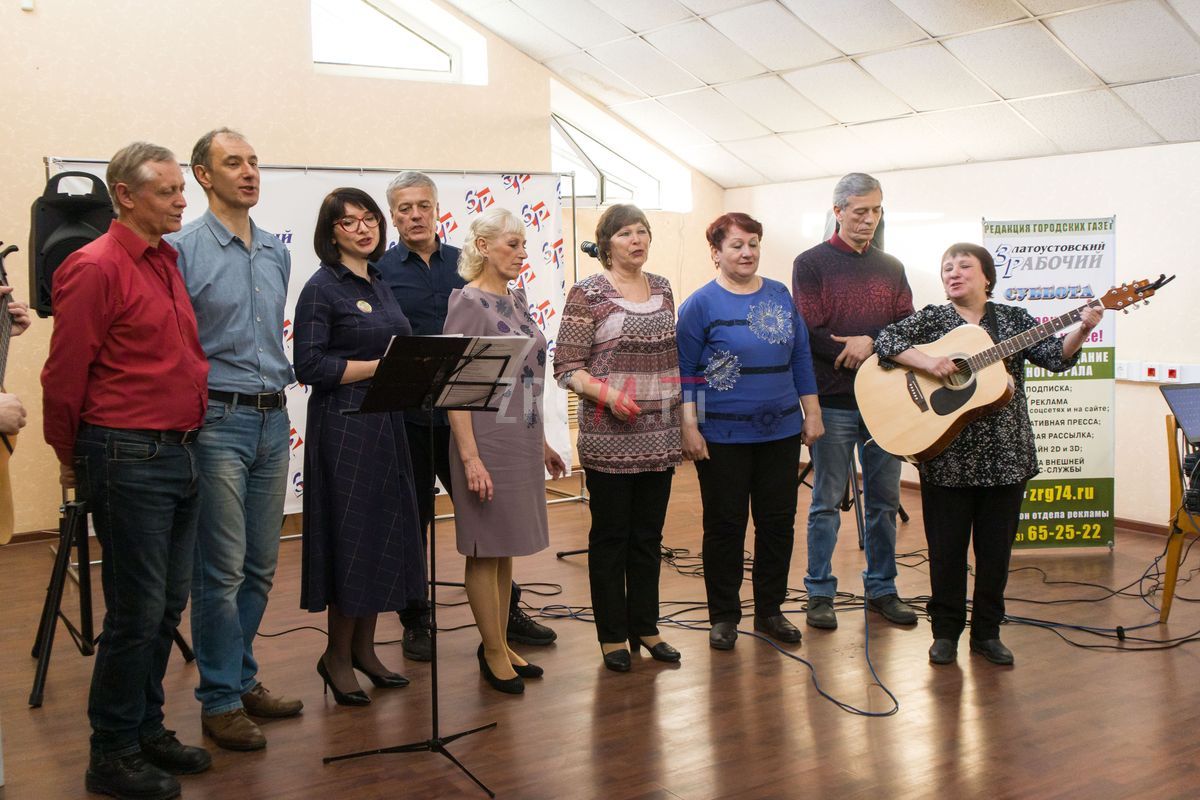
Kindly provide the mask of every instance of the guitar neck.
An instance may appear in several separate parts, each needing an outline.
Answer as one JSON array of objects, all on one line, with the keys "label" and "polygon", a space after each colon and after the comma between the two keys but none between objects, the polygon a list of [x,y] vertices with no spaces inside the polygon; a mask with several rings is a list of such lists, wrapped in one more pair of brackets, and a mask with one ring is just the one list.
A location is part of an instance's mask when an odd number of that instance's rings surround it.
[{"label": "guitar neck", "polygon": [[0,299],[0,387],[3,387],[6,370],[12,326],[12,316],[8,313],[9,301],[9,295],[2,295]]},{"label": "guitar neck", "polygon": [[1098,298],[1080,307],[1058,317],[1053,318],[976,354],[968,359],[968,364],[973,371],[978,371],[1023,350],[1080,322],[1082,312],[1088,308],[1103,308],[1103,303]]}]

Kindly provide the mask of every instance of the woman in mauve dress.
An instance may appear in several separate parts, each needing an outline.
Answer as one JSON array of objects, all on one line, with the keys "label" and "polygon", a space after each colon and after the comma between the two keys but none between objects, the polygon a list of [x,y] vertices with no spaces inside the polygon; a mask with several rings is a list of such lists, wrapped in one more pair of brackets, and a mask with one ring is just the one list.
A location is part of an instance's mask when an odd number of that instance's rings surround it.
[{"label": "woman in mauve dress", "polygon": [[527,257],[523,222],[506,209],[492,209],[473,220],[460,258],[459,273],[469,284],[450,295],[444,333],[471,336],[526,336],[534,340],[525,355],[521,378],[502,395],[499,412],[449,411],[452,434],[451,463],[457,547],[466,558],[465,581],[468,598],[482,641],[477,652],[481,675],[497,690],[513,694],[524,692],[523,678],[541,677],[543,669],[529,663],[508,647],[506,638],[513,557],[533,554],[548,546],[545,486],[545,470],[557,479],[567,472],[564,461],[544,440],[542,414],[547,341],[531,317],[523,290],[509,285],[517,277]]}]

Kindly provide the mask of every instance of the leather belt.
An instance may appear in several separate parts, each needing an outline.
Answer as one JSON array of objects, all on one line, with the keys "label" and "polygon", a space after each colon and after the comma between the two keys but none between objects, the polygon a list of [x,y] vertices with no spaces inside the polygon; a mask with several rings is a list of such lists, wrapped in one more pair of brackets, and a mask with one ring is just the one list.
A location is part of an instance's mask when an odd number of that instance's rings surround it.
[{"label": "leather belt", "polygon": [[236,393],[213,390],[209,390],[208,395],[210,399],[236,406],[248,407],[258,410],[268,410],[286,407],[286,396],[284,391],[253,394]]},{"label": "leather belt", "polygon": [[157,442],[172,444],[190,444],[196,441],[200,432],[199,428],[185,431],[165,430],[128,429],[124,432],[145,436]]}]

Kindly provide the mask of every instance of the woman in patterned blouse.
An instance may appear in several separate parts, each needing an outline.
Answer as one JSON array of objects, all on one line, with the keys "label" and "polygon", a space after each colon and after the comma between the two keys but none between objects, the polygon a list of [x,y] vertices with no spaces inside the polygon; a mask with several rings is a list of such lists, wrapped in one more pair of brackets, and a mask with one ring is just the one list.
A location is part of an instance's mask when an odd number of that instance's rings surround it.
[{"label": "woman in patterned blouse", "polygon": [[[1063,338],[1047,338],[1006,360],[1005,366],[1015,387],[1012,399],[1004,407],[967,425],[942,454],[920,465],[923,516],[929,550],[932,598],[928,605],[934,639],[928,655],[934,664],[950,664],[956,659],[958,639],[966,624],[967,547],[973,536],[976,575],[971,624],[970,649],[995,664],[1012,665],[1013,653],[999,640],[999,626],[1005,614],[1004,595],[1010,557],[1026,482],[1040,470],[1023,388],[1024,361],[1057,373],[1072,368],[1087,334],[1101,321],[1102,309],[1084,310],[1081,325]],[[913,346],[933,342],[963,324],[981,325],[998,343],[1036,326],[1035,320],[1022,308],[988,302],[997,278],[992,255],[979,245],[960,243],[951,246],[942,257],[942,281],[950,303],[929,306],[883,330],[874,343],[885,369],[898,363],[945,379],[958,369],[950,358],[929,356]]]},{"label": "woman in patterned blouse", "polygon": [[626,641],[635,649],[645,646],[657,661],[679,662],[680,653],[660,638],[657,627],[660,546],[674,468],[680,461],[680,392],[673,294],[666,278],[643,271],[651,241],[650,225],[643,212],[631,204],[608,208],[597,223],[596,240],[604,270],[575,284],[567,296],[554,357],[554,378],[578,395],[579,459],[586,472],[592,522],[589,537],[589,572],[593,611],[605,666],[620,673],[630,670],[632,664]]},{"label": "woman in patterned blouse", "polygon": [[811,445],[824,432],[806,326],[785,285],[757,274],[763,225],[743,212],[723,214],[708,227],[707,236],[717,273],[715,279],[697,290],[681,305],[677,333],[681,374],[685,385],[682,418],[683,455],[696,463],[703,506],[703,566],[711,627],[710,646],[721,651],[733,648],[742,614],[740,592],[743,575],[743,548],[751,506],[755,525],[754,588],[754,628],[786,643],[800,642],[801,633],[782,613],[793,546],[797,499],[796,478],[802,441]]}]

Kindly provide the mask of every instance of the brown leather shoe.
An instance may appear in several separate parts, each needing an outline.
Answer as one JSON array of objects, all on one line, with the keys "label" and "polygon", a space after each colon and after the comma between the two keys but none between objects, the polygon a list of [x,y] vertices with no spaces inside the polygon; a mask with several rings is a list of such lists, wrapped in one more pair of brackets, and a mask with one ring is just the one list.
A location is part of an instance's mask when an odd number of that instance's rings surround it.
[{"label": "brown leather shoe", "polygon": [[201,721],[203,733],[210,737],[219,746],[225,749],[239,751],[250,751],[264,749],[268,743],[260,729],[246,714],[245,709],[239,708],[221,714],[211,715],[202,715]]},{"label": "brown leather shoe", "polygon": [[273,695],[261,682],[252,689],[240,697],[246,712],[253,716],[272,718],[283,718],[297,715],[303,708],[302,700]]}]

